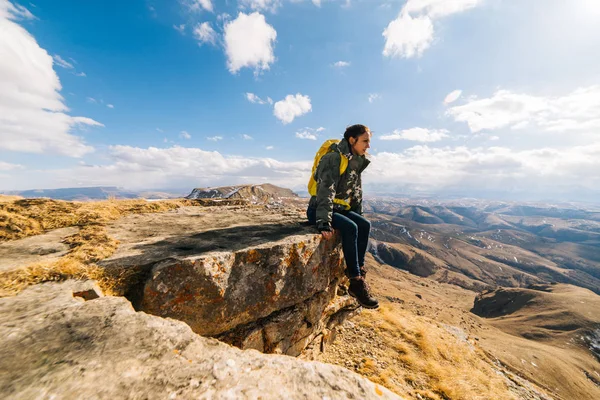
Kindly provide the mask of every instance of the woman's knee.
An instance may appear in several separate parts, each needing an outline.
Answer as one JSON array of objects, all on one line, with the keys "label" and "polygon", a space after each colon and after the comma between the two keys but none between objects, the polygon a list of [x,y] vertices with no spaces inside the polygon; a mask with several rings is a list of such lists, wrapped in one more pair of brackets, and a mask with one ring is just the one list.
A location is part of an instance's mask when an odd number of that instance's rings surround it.
[{"label": "woman's knee", "polygon": [[357,225],[359,230],[362,231],[370,231],[371,227],[371,222],[363,217],[359,217],[355,222]]},{"label": "woman's knee", "polygon": [[349,220],[338,229],[341,231],[342,235],[348,235],[354,237],[358,235],[359,228],[357,224],[353,221]]}]

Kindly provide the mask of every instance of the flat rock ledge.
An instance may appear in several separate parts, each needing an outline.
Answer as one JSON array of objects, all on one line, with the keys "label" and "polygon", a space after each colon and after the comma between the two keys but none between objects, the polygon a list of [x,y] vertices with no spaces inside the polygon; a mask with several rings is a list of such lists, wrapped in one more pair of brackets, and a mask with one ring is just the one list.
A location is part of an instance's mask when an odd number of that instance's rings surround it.
[{"label": "flat rock ledge", "polygon": [[356,302],[348,296],[338,296],[339,285],[344,279],[340,240],[324,240],[297,215],[267,212],[263,209],[214,207],[210,211],[206,208],[191,208],[172,213],[136,216],[118,222],[111,229],[111,235],[120,240],[121,246],[117,253],[101,263],[107,268],[134,268],[139,270],[139,283],[126,294],[137,310],[186,322],[197,334],[214,337],[244,349],[310,358],[334,338],[336,327],[358,310]]},{"label": "flat rock ledge", "polygon": [[185,323],[137,312],[126,298],[103,296],[93,282],[68,281],[61,283],[49,283],[33,286],[16,296],[0,299],[0,394],[2,398],[26,399],[37,398],[70,399],[74,398],[107,399],[125,398],[132,399],[374,399],[401,399],[397,395],[341,367],[279,355],[268,355],[252,350],[243,351],[213,339],[197,335]]}]

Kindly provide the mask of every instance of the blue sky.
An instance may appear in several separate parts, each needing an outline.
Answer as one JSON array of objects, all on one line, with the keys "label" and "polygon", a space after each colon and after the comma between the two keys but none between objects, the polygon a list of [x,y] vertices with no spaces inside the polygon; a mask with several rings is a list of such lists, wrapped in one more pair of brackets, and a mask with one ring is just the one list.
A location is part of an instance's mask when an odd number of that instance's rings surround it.
[{"label": "blue sky", "polygon": [[270,182],[302,191],[307,181],[314,153],[323,140],[340,136],[348,124],[364,123],[373,129],[372,161],[364,180],[367,192],[434,193],[492,197],[506,193],[515,197],[576,200],[597,195],[600,190],[600,41],[600,2],[593,0],[284,0],[78,1],[42,0],[26,2],[0,1],[0,116],[0,190],[112,185],[133,189],[176,188]]}]

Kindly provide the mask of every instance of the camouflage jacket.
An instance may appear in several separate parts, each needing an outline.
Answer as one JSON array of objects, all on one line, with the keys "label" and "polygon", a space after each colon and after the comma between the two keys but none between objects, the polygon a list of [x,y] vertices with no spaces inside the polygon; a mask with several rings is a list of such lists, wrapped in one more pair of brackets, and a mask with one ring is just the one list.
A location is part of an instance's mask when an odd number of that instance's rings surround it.
[{"label": "camouflage jacket", "polygon": [[[352,155],[348,141],[344,139],[337,144],[333,144],[330,148],[332,151],[326,154],[321,158],[314,177],[317,183],[317,195],[310,198],[309,207],[316,208],[316,214],[317,230],[331,230],[332,211],[345,211],[344,207],[333,202],[334,198],[345,200],[350,206],[350,210],[362,215],[362,194],[361,173],[371,162],[364,156]],[[341,156],[349,159],[347,170],[340,176],[339,172]]]}]

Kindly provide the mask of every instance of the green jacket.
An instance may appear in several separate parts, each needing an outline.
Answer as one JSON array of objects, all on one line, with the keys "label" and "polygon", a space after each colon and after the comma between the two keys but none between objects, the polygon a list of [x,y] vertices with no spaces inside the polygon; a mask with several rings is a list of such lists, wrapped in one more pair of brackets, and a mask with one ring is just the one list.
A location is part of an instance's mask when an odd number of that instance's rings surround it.
[{"label": "green jacket", "polygon": [[[309,207],[316,208],[316,214],[317,230],[331,230],[332,211],[346,211],[343,206],[333,202],[334,198],[345,200],[350,206],[350,210],[362,215],[362,193],[361,174],[370,162],[365,156],[353,155],[347,140],[343,139],[338,144],[334,144],[329,148],[333,151],[326,154],[321,158],[314,177],[317,184],[317,195],[310,198]],[[345,157],[349,160],[347,170],[340,177],[340,163],[341,157]]]}]

